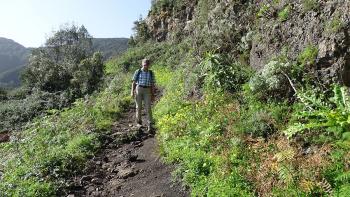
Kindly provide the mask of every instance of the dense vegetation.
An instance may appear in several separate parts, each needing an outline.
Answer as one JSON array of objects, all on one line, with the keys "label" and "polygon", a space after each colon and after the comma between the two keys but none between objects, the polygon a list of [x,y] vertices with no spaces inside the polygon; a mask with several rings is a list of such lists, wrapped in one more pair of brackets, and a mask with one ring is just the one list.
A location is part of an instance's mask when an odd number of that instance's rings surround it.
[{"label": "dense vegetation", "polygon": [[[291,46],[282,46],[258,68],[252,68],[252,40],[264,43],[264,32],[259,32],[258,25],[271,22],[278,24],[270,27],[276,28],[292,19],[292,14],[298,14],[292,1],[283,1],[262,2],[256,6],[247,2],[230,1],[218,3],[206,0],[192,1],[180,0],[176,1],[160,0],[153,2],[148,21],[141,19],[135,23],[135,35],[132,40],[133,47],[121,56],[110,60],[104,68],[105,79],[103,88],[89,96],[76,102],[71,108],[51,111],[48,115],[37,119],[10,143],[1,145],[0,152],[2,160],[0,164],[0,194],[19,196],[47,196],[57,194],[60,188],[64,188],[64,178],[79,172],[83,166],[83,161],[99,149],[99,136],[107,132],[120,111],[131,101],[128,96],[130,76],[144,57],[151,58],[159,87],[163,92],[163,96],[156,105],[154,110],[161,153],[166,162],[176,163],[178,167],[173,174],[191,188],[192,196],[350,196],[350,130],[349,125],[350,103],[348,89],[339,81],[323,81],[319,79],[317,68],[326,61],[319,58],[325,50],[315,43],[297,44],[301,49],[293,51]],[[90,92],[86,81],[57,85],[33,79],[30,84],[49,93],[54,87],[66,91],[72,96]],[[164,29],[164,21],[170,21],[173,13],[180,20],[191,20],[193,31],[182,31],[175,28],[170,30]],[[319,1],[307,0],[300,3],[300,13],[308,17],[322,8]],[[335,15],[333,22],[325,24],[326,36],[331,32],[336,35],[344,26],[341,17]],[[238,20],[228,20],[226,11],[232,9]],[[257,26],[234,26],[234,22],[245,24],[251,23]],[[196,7],[196,12],[190,15],[191,9],[186,9],[191,5]],[[158,20],[163,21],[163,28],[156,26]],[[74,75],[58,75],[73,79]],[[56,80],[55,75],[48,75],[49,79]],[[281,42],[278,37],[270,42]],[[335,59],[341,55],[339,50]],[[210,19],[215,21],[209,25]],[[188,16],[180,17],[181,13]]]},{"label": "dense vegetation", "polygon": [[[47,41],[46,45],[51,47],[40,48],[34,51],[31,60],[24,77],[26,82],[24,98],[19,100],[10,99],[6,97],[17,97],[21,94],[16,92],[11,95],[6,94],[1,106],[2,124],[12,129],[14,125],[18,126],[34,118],[37,114],[41,115],[28,123],[20,133],[12,133],[12,142],[0,144],[0,153],[1,157],[0,166],[0,196],[43,196],[64,195],[64,190],[60,190],[67,187],[65,179],[82,171],[86,159],[94,154],[101,145],[100,140],[101,135],[108,133],[113,122],[122,110],[131,101],[127,96],[129,92],[126,86],[121,86],[131,78],[129,74],[122,72],[106,78],[106,88],[97,94],[93,92],[104,83],[100,83],[104,68],[102,61],[102,57],[99,53],[91,54],[90,46],[91,38],[84,27],[71,26],[59,31]],[[42,75],[39,79],[36,74]],[[84,95],[84,99],[78,99]],[[29,90],[30,95],[26,95]]]},{"label": "dense vegetation", "polygon": [[23,72],[22,78],[23,82],[22,87],[6,93],[2,98],[0,108],[0,130],[18,130],[28,121],[50,109],[61,109],[68,106],[77,99],[89,94],[98,89],[100,82],[103,77],[103,57],[99,52],[93,53],[92,46],[92,38],[84,27],[68,26],[57,32],[45,42],[45,46],[40,48],[34,49],[30,57],[29,64]]},{"label": "dense vegetation", "polygon": [[[253,39],[262,39],[263,32],[235,29],[225,26],[231,22],[221,18],[217,29],[213,28],[209,31],[195,31],[208,26],[202,24],[222,9],[227,14],[231,6],[236,14],[242,4],[238,2],[220,3],[205,1],[197,1],[195,19],[189,22],[196,25],[192,33],[186,36],[186,31],[178,32],[171,30],[155,33],[165,33],[169,43],[147,43],[155,34],[151,31],[158,31],[154,26],[145,26],[146,21],[139,21],[138,36],[139,48],[151,50],[147,53],[153,57],[152,48],[163,50],[163,55],[157,58],[155,68],[158,72],[160,84],[164,89],[164,95],[155,108],[159,139],[163,155],[168,162],[178,163],[179,167],[175,174],[191,187],[193,196],[344,196],[350,195],[349,168],[349,158],[350,143],[349,138],[348,107],[350,103],[348,89],[338,82],[330,84],[319,79],[314,69],[321,49],[316,45],[308,43],[296,54],[291,54],[290,47],[285,46],[271,57],[261,69],[252,70],[249,64],[250,44]],[[265,17],[256,23],[263,24],[264,20],[275,20],[277,24],[287,21],[293,13],[292,6],[280,1],[274,1],[270,4],[263,2],[257,7],[247,6],[246,12],[256,13],[257,18]],[[171,13],[181,13],[184,5],[189,7],[190,1],[155,1],[149,20],[167,20],[160,17],[171,18]],[[332,21],[332,25],[325,23],[325,29],[335,34],[345,25],[338,13]],[[320,11],[319,1],[303,1],[301,5],[304,13]],[[244,36],[239,36],[239,31],[247,32]],[[173,39],[172,34],[178,36]],[[214,47],[219,43],[219,48]]]}]

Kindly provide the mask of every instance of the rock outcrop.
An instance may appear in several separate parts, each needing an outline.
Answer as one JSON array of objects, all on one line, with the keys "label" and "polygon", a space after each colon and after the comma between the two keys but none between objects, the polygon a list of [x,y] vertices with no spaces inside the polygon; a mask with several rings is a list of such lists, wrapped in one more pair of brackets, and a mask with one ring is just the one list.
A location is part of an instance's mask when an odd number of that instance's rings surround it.
[{"label": "rock outcrop", "polygon": [[[252,44],[252,49],[250,53],[250,65],[254,68],[259,69],[269,62],[271,58],[280,55],[283,50],[287,53],[288,58],[293,60],[297,59],[300,53],[308,46],[313,46],[318,49],[318,54],[313,69],[318,79],[326,84],[337,82],[348,84],[350,83],[348,75],[350,64],[349,60],[350,54],[349,48],[350,18],[350,1],[314,1],[315,5],[306,5],[304,1],[285,1],[275,5],[267,4],[267,1],[263,1],[260,6],[269,5],[269,11],[270,15],[267,13],[256,21],[257,26],[254,33],[255,35]],[[281,21],[281,16],[277,15],[287,8],[289,13],[285,21]]]},{"label": "rock outcrop", "polygon": [[[192,36],[193,44],[195,49],[206,46],[202,51],[207,50],[228,53],[235,57],[248,56],[243,58],[256,70],[262,69],[271,59],[280,55],[283,51],[290,61],[296,61],[306,47],[311,46],[318,50],[318,54],[314,63],[310,69],[319,80],[326,85],[338,82],[350,86],[350,42],[349,38],[350,32],[350,0],[344,0],[282,0],[278,1],[264,0],[219,0],[215,1],[201,0],[181,0],[166,4],[165,1],[155,1],[152,9],[145,20],[152,38],[157,41],[164,41],[177,42]],[[212,42],[207,43],[207,39]]]}]

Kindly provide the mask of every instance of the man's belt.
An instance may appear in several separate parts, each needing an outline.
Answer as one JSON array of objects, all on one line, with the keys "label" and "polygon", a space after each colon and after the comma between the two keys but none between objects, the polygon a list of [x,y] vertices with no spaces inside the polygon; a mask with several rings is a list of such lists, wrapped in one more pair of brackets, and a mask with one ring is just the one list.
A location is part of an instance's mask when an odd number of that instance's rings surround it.
[{"label": "man's belt", "polygon": [[146,88],[150,88],[152,86],[148,86],[138,85],[139,87]]}]

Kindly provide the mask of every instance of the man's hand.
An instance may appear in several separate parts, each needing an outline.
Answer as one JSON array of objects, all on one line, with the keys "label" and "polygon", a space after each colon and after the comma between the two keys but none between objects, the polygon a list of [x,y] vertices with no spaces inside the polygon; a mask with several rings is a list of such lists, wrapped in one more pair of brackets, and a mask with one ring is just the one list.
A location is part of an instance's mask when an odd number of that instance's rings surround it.
[{"label": "man's hand", "polygon": [[135,81],[132,82],[131,91],[131,97],[134,98],[135,98],[135,93],[136,85]]}]

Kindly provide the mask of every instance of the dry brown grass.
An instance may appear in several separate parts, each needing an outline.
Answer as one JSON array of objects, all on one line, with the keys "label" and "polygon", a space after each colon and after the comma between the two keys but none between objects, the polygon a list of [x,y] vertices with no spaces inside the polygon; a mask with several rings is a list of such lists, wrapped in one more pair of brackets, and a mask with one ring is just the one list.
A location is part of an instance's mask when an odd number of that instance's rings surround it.
[{"label": "dry brown grass", "polygon": [[[292,185],[297,187],[305,192],[309,192],[314,188],[319,186],[324,181],[320,174],[325,167],[330,164],[328,159],[331,149],[331,145],[325,145],[318,147],[309,147],[310,150],[307,154],[300,144],[290,141],[283,136],[275,136],[267,141],[260,139],[246,138],[245,141],[252,155],[250,163],[252,171],[248,172],[247,175],[248,180],[252,182],[256,189],[256,193],[260,196],[271,196],[274,188],[280,188],[282,189]],[[287,173],[282,169],[288,169]]]}]

